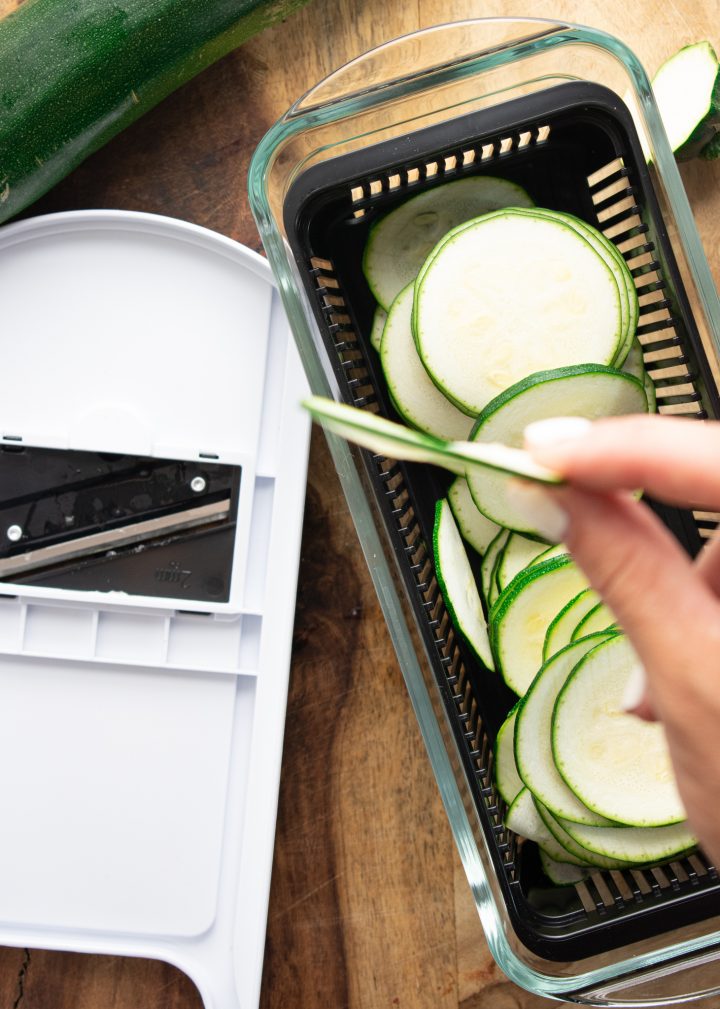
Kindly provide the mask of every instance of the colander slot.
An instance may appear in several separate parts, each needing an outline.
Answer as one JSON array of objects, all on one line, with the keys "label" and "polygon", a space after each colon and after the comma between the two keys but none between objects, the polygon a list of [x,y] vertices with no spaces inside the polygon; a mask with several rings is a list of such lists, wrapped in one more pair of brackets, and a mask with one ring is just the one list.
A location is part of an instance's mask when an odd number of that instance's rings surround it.
[{"label": "colander slot", "polygon": [[[653,243],[645,240],[650,227],[642,220],[640,209],[636,203],[630,171],[621,159],[615,159],[587,178],[590,190],[602,185],[591,197],[595,208],[598,224],[606,237],[613,241],[622,253],[634,277],[640,310],[637,331],[649,377],[655,386],[658,413],[693,417],[701,419],[707,416],[694,380],[687,368],[677,330],[678,322],[672,314],[672,304],[667,295],[667,285],[657,260]],[[649,365],[670,361],[679,363],[680,371],[674,371],[672,366],[653,370]],[[603,224],[616,218],[620,214],[625,215],[613,224],[603,228]]]},{"label": "colander slot", "polygon": [[715,538],[717,534],[720,521],[720,512],[708,511],[697,511],[693,511],[693,516],[697,524],[699,533],[703,539],[708,539]]}]

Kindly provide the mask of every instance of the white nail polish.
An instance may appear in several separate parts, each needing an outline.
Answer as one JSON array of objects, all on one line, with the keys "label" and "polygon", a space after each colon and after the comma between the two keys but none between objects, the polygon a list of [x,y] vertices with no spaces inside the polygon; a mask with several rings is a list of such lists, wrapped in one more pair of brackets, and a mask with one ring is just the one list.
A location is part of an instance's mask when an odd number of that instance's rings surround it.
[{"label": "white nail polish", "polygon": [[621,707],[623,711],[631,712],[638,706],[645,697],[646,689],[646,675],[643,667],[639,663],[633,667],[626,684],[621,702]]},{"label": "white nail polish", "polygon": [[568,515],[553,498],[550,493],[536,485],[525,481],[513,480],[508,487],[508,496],[515,512],[531,528],[550,541],[556,543],[562,542],[568,526]]},{"label": "white nail polish", "polygon": [[555,417],[533,422],[524,429],[525,448],[540,448],[578,439],[584,436],[593,424],[590,420],[580,417]]}]

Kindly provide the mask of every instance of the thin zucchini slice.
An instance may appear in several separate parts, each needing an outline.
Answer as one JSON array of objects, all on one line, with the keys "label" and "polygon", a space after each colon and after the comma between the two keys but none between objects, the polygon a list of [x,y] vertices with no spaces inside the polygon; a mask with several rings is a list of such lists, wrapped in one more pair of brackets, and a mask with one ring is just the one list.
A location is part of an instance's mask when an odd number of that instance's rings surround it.
[{"label": "thin zucchini slice", "polygon": [[506,814],[505,823],[506,827],[521,836],[538,844],[538,846],[553,858],[559,861],[563,860],[571,864],[588,865],[587,861],[579,858],[570,852],[558,842],[543,821],[539,813],[535,802],[529,789],[523,788],[518,794]]},{"label": "thin zucchini slice", "polygon": [[623,364],[622,369],[626,373],[631,375],[639,381],[644,383],[645,369],[642,346],[637,338],[634,338],[627,356]]},{"label": "thin zucchini slice", "polygon": [[718,59],[710,43],[703,41],[682,48],[662,64],[652,82],[653,91],[672,150],[681,158],[693,156],[698,153],[704,156],[706,147],[715,138],[720,122],[718,102],[719,78]]},{"label": "thin zucchini slice", "polygon": [[436,575],[443,597],[454,626],[481,662],[490,670],[494,670],[494,663],[489,641],[487,625],[472,569],[468,560],[464,545],[447,500],[443,499],[437,503],[433,535],[433,547]]},{"label": "thin zucchini slice", "polygon": [[546,549],[540,554],[528,565],[529,567],[555,557],[568,555],[567,549],[564,544],[557,544]]},{"label": "thin zucchini slice", "polygon": [[547,662],[550,658],[571,642],[573,633],[579,622],[589,610],[593,610],[600,600],[596,592],[590,588],[586,588],[563,607],[550,624],[547,631],[543,647],[543,662]]},{"label": "thin zucchini slice", "polygon": [[579,863],[592,865],[602,869],[621,869],[630,867],[629,860],[614,858],[601,853],[595,852],[583,846],[566,830],[558,819],[552,815],[548,809],[535,799],[537,810],[544,826],[559,845],[574,859]]},{"label": "thin zucchini slice", "polygon": [[541,483],[556,484],[563,483],[559,475],[536,463],[528,452],[498,444],[480,444],[462,441],[446,441],[388,420],[372,412],[318,396],[311,396],[302,403],[313,418],[328,430],[379,455],[393,459],[437,465],[456,473],[467,475],[479,467],[491,471],[498,471]]},{"label": "thin zucchini slice", "polygon": [[517,533],[512,533],[508,540],[500,561],[496,575],[498,588],[500,592],[512,581],[514,577],[527,567],[541,554],[545,554],[548,550],[546,544],[530,539]]},{"label": "thin zucchini slice", "polygon": [[448,491],[448,498],[457,524],[462,536],[479,554],[483,555],[492,541],[497,535],[501,528],[498,524],[491,521],[478,510],[473,500],[464,476],[459,476],[453,482]]},{"label": "thin zucchini slice", "polygon": [[518,702],[515,720],[514,750],[517,771],[523,782],[553,815],[594,826],[610,825],[610,821],[587,808],[570,789],[557,770],[553,757],[551,735],[553,711],[558,694],[573,669],[583,656],[607,639],[607,635],[601,633],[592,635],[565,647],[546,662],[538,673],[524,697]]},{"label": "thin zucchini slice", "polygon": [[[490,402],[478,417],[471,436],[473,443],[480,444],[499,442],[516,448],[523,444],[525,427],[532,422],[558,416],[580,416],[592,420],[605,416],[647,412],[647,401],[643,385],[635,378],[618,370],[600,365],[586,364],[536,373],[515,384]],[[534,537],[540,535],[515,508],[516,492],[508,479],[503,475],[476,471],[468,473],[468,487],[478,508],[491,520]]]},{"label": "thin zucchini slice", "polygon": [[653,413],[657,412],[657,399],[655,385],[651,377],[645,367],[642,346],[636,337],[632,343],[629,353],[623,365],[623,370],[632,375],[642,382],[645,390],[648,403],[648,412]]},{"label": "thin zucchini slice", "polygon": [[566,223],[584,237],[605,260],[615,277],[619,292],[622,320],[623,339],[612,363],[614,367],[620,367],[624,361],[631,346],[636,331],[639,314],[639,305],[636,287],[625,260],[615,245],[606,238],[600,231],[573,215],[544,209],[537,208],[532,211],[533,214],[544,214],[550,219],[554,218]]},{"label": "thin zucchini slice", "polygon": [[626,637],[618,634],[588,653],[576,666],[558,695],[552,722],[552,748],[556,766],[570,788],[587,807],[611,820],[637,827],[658,827],[683,822],[686,816],[676,785],[662,724],[643,721],[622,710],[623,691],[638,660]]},{"label": "thin zucchini slice", "polygon": [[486,176],[474,176],[440,185],[412,197],[387,214],[372,227],[363,256],[363,271],[376,300],[387,310],[399,292],[414,279],[431,250],[450,230],[463,223],[491,211],[508,206],[531,207],[534,203],[523,188],[507,180]]},{"label": "thin zucchini slice", "polygon": [[500,589],[498,579],[498,571],[512,534],[509,534],[496,556],[491,574],[488,593],[486,599],[488,608],[490,611],[500,593]]},{"label": "thin zucchini slice", "polygon": [[686,852],[696,846],[697,838],[692,834],[686,822],[666,826],[648,827],[593,827],[562,820],[559,822],[577,843],[586,849],[609,858],[620,859],[633,864],[639,864],[663,861]]},{"label": "thin zucchini slice", "polygon": [[648,413],[657,413],[657,395],[655,385],[650,373],[646,371],[644,378],[644,386],[648,403]]},{"label": "thin zucchini slice", "polygon": [[606,630],[616,624],[616,618],[605,602],[600,601],[590,608],[578,621],[571,635],[571,641],[574,642],[587,635]]},{"label": "thin zucchini slice", "polygon": [[544,874],[555,886],[568,886],[577,884],[588,878],[591,870],[562,861],[557,861],[549,856],[544,850],[540,849],[539,855],[542,869]]},{"label": "thin zucchini slice", "polygon": [[501,392],[541,369],[554,369],[591,361],[610,365],[625,338],[617,282],[606,261],[576,230],[563,221],[511,209],[490,214],[452,230],[433,251],[416,279],[413,328],[420,356],[432,380],[461,410],[476,416]]},{"label": "thin zucchini slice", "polygon": [[380,359],[387,385],[395,407],[402,418],[412,426],[429,434],[448,440],[468,438],[473,424],[470,418],[455,407],[438,389],[429,378],[418,356],[410,325],[413,299],[413,285],[410,284],[401,291],[391,306],[384,329],[380,349]]},{"label": "thin zucchini slice", "polygon": [[379,305],[374,312],[370,335],[370,342],[374,349],[379,352],[383,333],[387,317],[387,312]]},{"label": "thin zucchini slice", "polygon": [[497,734],[494,754],[495,760],[495,781],[497,790],[509,807],[518,794],[525,786],[518,773],[515,762],[513,740],[514,742],[515,720],[519,701],[511,710]]},{"label": "thin zucchini slice", "polygon": [[497,600],[490,614],[491,643],[498,668],[508,686],[520,696],[524,695],[542,665],[542,650],[547,628],[555,615],[565,604],[587,586],[585,577],[568,556],[561,556],[529,567],[514,579]]},{"label": "thin zucchini slice", "polygon": [[488,604],[488,610],[490,607],[489,597],[493,583],[493,578],[498,555],[504,547],[510,534],[508,530],[501,529],[488,547],[483,557],[481,568],[481,576],[483,596]]}]

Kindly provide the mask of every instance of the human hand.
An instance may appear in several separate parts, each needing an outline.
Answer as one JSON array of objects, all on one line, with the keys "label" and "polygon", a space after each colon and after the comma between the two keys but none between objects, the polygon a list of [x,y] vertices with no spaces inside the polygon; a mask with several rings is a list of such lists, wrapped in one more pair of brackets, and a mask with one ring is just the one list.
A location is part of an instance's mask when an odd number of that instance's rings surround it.
[{"label": "human hand", "polygon": [[691,823],[709,856],[720,865],[720,539],[710,543],[693,562],[651,510],[632,496],[632,489],[641,487],[655,499],[674,505],[720,511],[720,423],[661,417],[634,416],[589,422],[579,418],[560,418],[531,425],[526,432],[526,446],[537,461],[564,474],[568,484],[556,490],[537,492],[533,519],[549,537],[564,541],[594,588],[603,596],[631,641],[647,674],[647,686],[639,685],[632,709],[645,718],[655,715],[663,722],[680,792]]}]

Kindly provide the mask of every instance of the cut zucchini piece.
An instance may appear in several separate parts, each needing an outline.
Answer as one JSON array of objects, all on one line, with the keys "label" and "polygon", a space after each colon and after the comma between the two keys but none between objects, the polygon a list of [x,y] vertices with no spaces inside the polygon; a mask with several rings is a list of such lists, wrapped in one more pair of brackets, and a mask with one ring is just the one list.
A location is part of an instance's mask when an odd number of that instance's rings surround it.
[{"label": "cut zucchini piece", "polygon": [[502,555],[496,574],[498,590],[502,591],[512,581],[514,577],[527,567],[540,555],[549,552],[546,544],[528,538],[516,533],[511,533]]},{"label": "cut zucchini piece", "polygon": [[648,403],[648,413],[657,413],[657,395],[655,385],[650,373],[646,371],[644,377],[644,386]]},{"label": "cut zucchini piece", "polygon": [[701,41],[681,49],[662,64],[652,82],[653,91],[672,150],[681,158],[705,154],[705,148],[714,138],[720,125],[718,98],[720,91],[718,60],[715,51],[709,42]]},{"label": "cut zucchini piece", "polygon": [[431,253],[416,280],[413,329],[420,356],[432,380],[461,410],[476,416],[501,392],[541,369],[553,369],[592,361],[610,365],[624,340],[618,284],[605,259],[575,230],[565,222],[521,211],[503,210],[453,229]]},{"label": "cut zucchini piece", "polygon": [[491,643],[498,668],[508,686],[520,696],[524,695],[542,665],[542,651],[547,628],[557,612],[571,599],[588,586],[585,577],[568,556],[561,556],[529,567],[514,579],[497,600],[490,614]]},{"label": "cut zucchini piece", "polygon": [[512,534],[509,534],[496,556],[491,574],[488,592],[486,599],[489,612],[500,593],[498,578],[498,573],[500,565],[509,541]]},{"label": "cut zucchini piece", "polygon": [[[579,416],[592,420],[605,416],[647,412],[647,401],[643,385],[635,378],[618,370],[600,365],[586,364],[536,373],[524,379],[495,398],[478,417],[471,437],[474,444],[499,442],[514,447],[523,445],[525,427],[532,422],[554,417]],[[468,487],[478,508],[491,520],[520,532],[538,536],[538,531],[529,524],[524,514],[518,514],[515,505],[517,490],[504,475],[476,471],[468,473]]]},{"label": "cut zucchini piece", "polygon": [[547,560],[560,556],[569,556],[567,548],[564,544],[557,544],[546,549],[540,554],[528,565],[529,567]]},{"label": "cut zucchini piece", "polygon": [[552,721],[552,748],[556,766],[570,788],[587,807],[611,820],[637,827],[663,826],[683,822],[686,816],[676,785],[662,724],[643,721],[622,710],[623,691],[638,660],[626,637],[618,634],[591,651],[577,664],[558,696]]},{"label": "cut zucchini piece", "polygon": [[554,218],[565,222],[589,242],[598,254],[602,256],[615,277],[620,299],[623,338],[612,363],[614,367],[621,367],[632,344],[639,316],[639,301],[634,281],[625,260],[615,245],[598,230],[573,215],[544,209],[536,208],[531,213],[545,215],[550,219]]},{"label": "cut zucchini piece", "polygon": [[490,670],[494,670],[494,663],[489,641],[487,626],[474,575],[448,501],[444,499],[437,503],[433,535],[433,547],[436,575],[443,597],[454,626],[480,661]]},{"label": "cut zucchini piece", "polygon": [[370,342],[374,349],[379,352],[383,333],[387,317],[387,312],[379,305],[374,312],[370,335]]},{"label": "cut zucchini piece", "polygon": [[550,624],[547,631],[543,647],[543,662],[545,662],[571,642],[574,631],[581,619],[601,601],[594,590],[587,588],[581,592],[563,607]]},{"label": "cut zucchini piece", "polygon": [[666,826],[642,827],[619,826],[615,827],[593,827],[562,820],[560,824],[574,840],[585,849],[610,858],[619,859],[632,864],[652,863],[666,860],[687,852],[696,846],[697,839],[690,830],[686,822]]},{"label": "cut zucchini piece", "polygon": [[583,846],[564,828],[559,820],[551,814],[536,798],[535,800],[538,813],[545,827],[560,847],[579,863],[588,864],[601,869],[618,869],[629,868],[630,864],[628,860],[611,857],[591,850]]},{"label": "cut zucchini piece", "polygon": [[377,301],[387,310],[400,291],[414,279],[431,250],[450,230],[463,223],[491,211],[509,206],[530,207],[534,204],[523,188],[507,180],[486,176],[474,176],[434,187],[407,200],[378,221],[372,228],[364,251],[362,268],[368,283]]},{"label": "cut zucchini piece", "polygon": [[511,710],[497,734],[494,754],[495,758],[495,781],[497,790],[509,807],[519,793],[525,786],[518,773],[515,761],[513,740],[514,742],[515,720],[519,701]]},{"label": "cut zucchini piece", "polygon": [[606,603],[600,601],[590,608],[578,621],[571,635],[572,642],[591,634],[609,629],[616,625],[616,618]]},{"label": "cut zucchini piece", "polygon": [[529,789],[523,788],[518,794],[507,812],[505,822],[506,827],[522,837],[535,842],[543,850],[553,858],[559,861],[563,860],[572,864],[585,865],[589,863],[577,857],[570,852],[558,842],[543,821],[539,813],[532,795]]},{"label": "cut zucchini piece", "polygon": [[459,476],[453,482],[448,491],[448,498],[457,524],[462,536],[480,555],[484,554],[492,541],[500,531],[500,526],[488,519],[478,510],[473,500],[464,476]]},{"label": "cut zucchini piece", "polygon": [[483,596],[488,605],[488,609],[490,609],[489,597],[493,583],[493,577],[498,556],[504,547],[510,534],[507,529],[501,529],[488,547],[483,557],[481,568],[481,576]]},{"label": "cut zucchini piece", "polygon": [[468,438],[473,425],[472,420],[453,405],[438,389],[429,378],[418,356],[410,325],[413,299],[413,285],[411,284],[401,291],[391,306],[384,329],[380,349],[380,359],[387,385],[395,407],[402,418],[412,426],[429,434],[448,440]]},{"label": "cut zucchini piece", "polygon": [[544,850],[540,849],[539,855],[542,871],[553,885],[564,886],[574,885],[587,879],[591,869],[573,865],[567,862],[557,861],[549,856]]},{"label": "cut zucchini piece", "polygon": [[517,771],[524,784],[529,787],[537,799],[555,815],[593,826],[610,825],[610,821],[587,808],[570,789],[557,770],[554,763],[551,736],[553,710],[559,692],[573,669],[583,656],[607,639],[607,635],[600,633],[585,638],[567,646],[547,661],[535,678],[524,697],[518,702],[515,723],[514,750]]},{"label": "cut zucchini piece", "polygon": [[541,483],[556,484],[563,483],[559,475],[536,463],[528,452],[498,444],[480,444],[462,441],[446,441],[388,420],[372,412],[318,396],[311,396],[302,403],[313,418],[328,430],[379,455],[398,460],[433,464],[466,476],[480,467],[489,471],[498,471]]},{"label": "cut zucchini piece", "polygon": [[632,342],[630,349],[622,367],[624,372],[633,376],[639,381],[644,383],[645,371],[644,358],[641,344],[636,337]]}]

